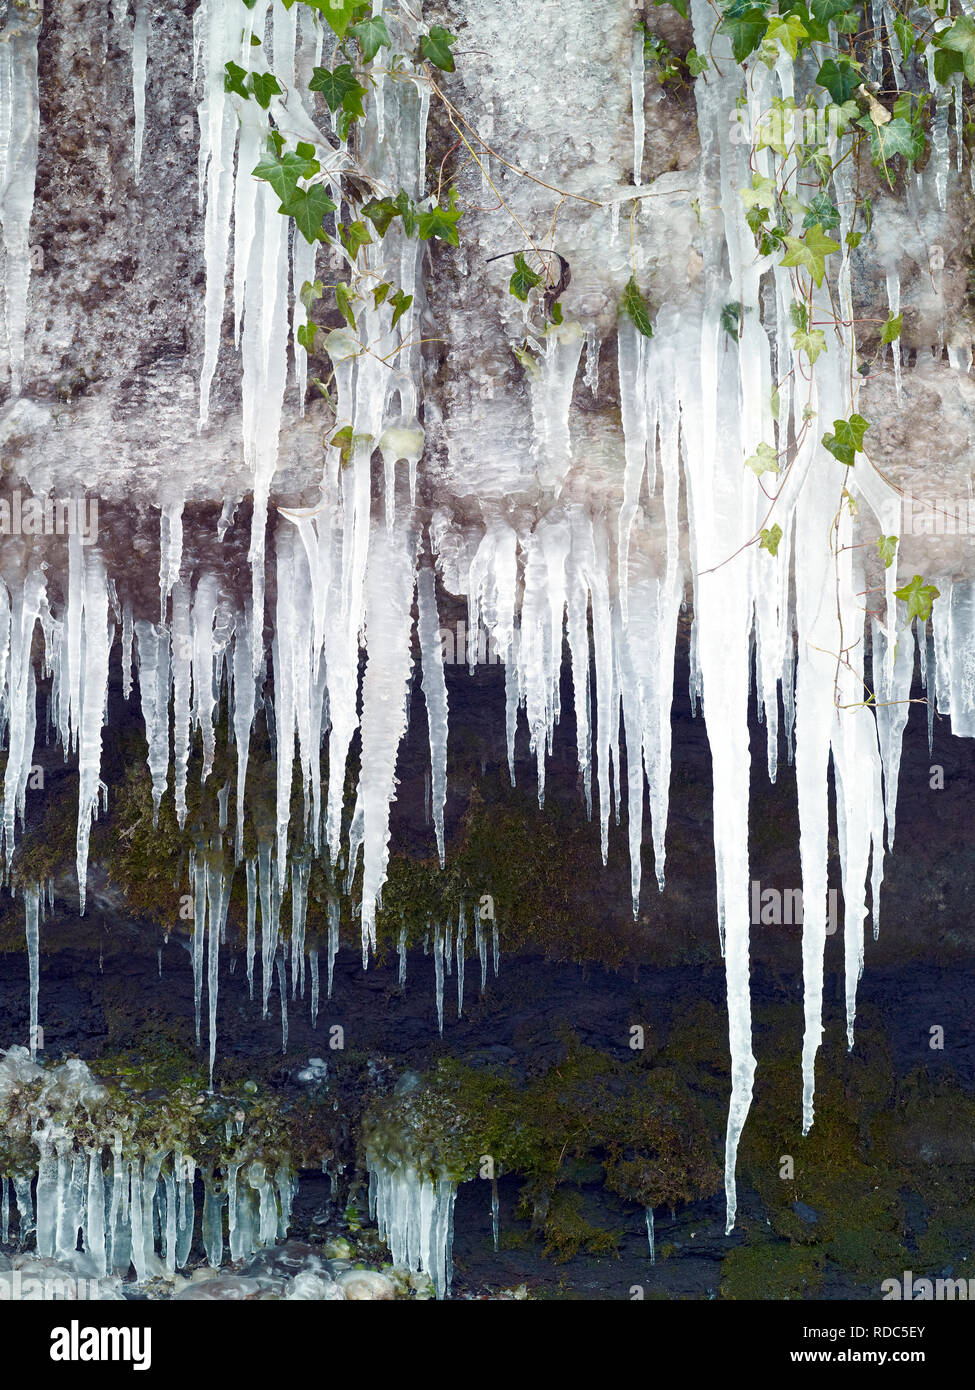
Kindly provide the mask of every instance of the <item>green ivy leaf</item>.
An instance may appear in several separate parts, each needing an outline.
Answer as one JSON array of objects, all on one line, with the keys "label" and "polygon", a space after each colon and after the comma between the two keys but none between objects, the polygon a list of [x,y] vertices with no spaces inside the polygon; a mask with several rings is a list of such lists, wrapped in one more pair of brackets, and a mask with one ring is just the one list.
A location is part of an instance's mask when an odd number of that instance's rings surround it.
[{"label": "green ivy leaf", "polygon": [[888,536],[882,535],[876,540],[879,555],[884,564],[885,568],[890,568],[895,558],[898,541],[898,537],[893,535]]},{"label": "green ivy leaf", "polygon": [[902,62],[906,62],[913,51],[916,40],[916,32],[913,25],[905,15],[895,12],[893,26],[901,52]]},{"label": "green ivy leaf", "polygon": [[785,235],[784,240],[787,252],[780,265],[787,267],[801,267],[807,269],[817,286],[821,287],[825,273],[825,258],[839,249],[839,243],[826,236],[821,225],[817,222],[807,229],[803,240]]},{"label": "green ivy leaf", "polygon": [[621,307],[634,324],[637,329],[644,337],[652,338],[653,330],[647,305],[637,284],[635,276],[631,276],[624,289],[621,303]]},{"label": "green ivy leaf", "polygon": [[373,289],[374,307],[377,310],[385,300],[393,286],[388,282],[382,282]]},{"label": "green ivy leaf", "polygon": [[881,344],[889,344],[895,342],[901,335],[903,319],[903,314],[894,315],[890,314],[881,331]]},{"label": "green ivy leaf", "polygon": [[908,624],[916,616],[924,623],[930,618],[933,601],[940,596],[940,592],[934,585],[925,585],[921,576],[916,573],[908,584],[894,591],[896,597],[906,602]]},{"label": "green ivy leaf", "polygon": [[[296,193],[299,179],[308,178],[319,172],[320,167],[317,160],[310,160],[297,152],[289,152],[279,156],[270,151],[263,155],[258,165],[251,171],[253,176],[268,182],[282,203],[288,204]],[[299,146],[299,149],[310,149],[312,146]]]},{"label": "green ivy leaf", "polygon": [[310,320],[299,326],[296,332],[296,339],[299,345],[310,355],[314,350],[315,339],[318,331],[318,325]]},{"label": "green ivy leaf", "polygon": [[720,31],[731,38],[733,54],[736,62],[743,63],[748,56],[759,47],[768,27],[768,18],[764,10],[752,7],[736,13],[734,8],[727,10],[719,26]]},{"label": "green ivy leaf", "polygon": [[756,452],[745,460],[745,466],[749,468],[760,478],[764,473],[769,472],[776,474],[780,472],[777,451],[765,442],[761,442],[757,447]]},{"label": "green ivy leaf", "polygon": [[381,47],[390,46],[392,42],[383,18],[378,14],[362,21],[349,25],[349,32],[355,36],[359,43],[364,61],[369,62],[374,58]]},{"label": "green ivy leaf", "polygon": [[391,327],[395,327],[399,320],[412,304],[413,300],[413,295],[406,295],[402,289],[398,289],[394,295],[390,297],[389,303],[394,309]]},{"label": "green ivy leaf", "polygon": [[339,310],[348,325],[355,331],[356,323],[352,307],[353,292],[348,282],[338,281],[334,288],[336,302]]},{"label": "green ivy leaf", "polygon": [[939,34],[935,41],[938,49],[959,55],[962,69],[969,84],[975,85],[975,22],[968,15],[964,14],[955,18],[950,28]]},{"label": "green ivy leaf", "polygon": [[527,264],[522,253],[517,253],[514,258],[514,270],[509,283],[509,293],[520,301],[525,302],[531,289],[537,288],[543,281],[543,276],[530,268]]},{"label": "green ivy leaf", "polygon": [[417,231],[419,217],[415,205],[402,188],[393,201],[397,212],[403,218],[404,231],[407,237],[413,237]]},{"label": "green ivy leaf", "polygon": [[775,524],[770,528],[762,529],[760,535],[760,549],[766,549],[774,558],[777,554],[778,546],[781,540],[783,533],[779,525]]},{"label": "green ivy leaf", "polygon": [[456,41],[456,37],[448,33],[442,26],[433,25],[428,34],[423,36],[420,43],[420,56],[445,72],[451,73],[455,71],[455,63],[451,48]]},{"label": "green ivy leaf", "polygon": [[342,225],[338,227],[339,236],[349,255],[355,259],[361,247],[372,243],[372,238],[368,229],[362,221],[356,220],[348,226]]},{"label": "green ivy leaf", "polygon": [[752,187],[740,190],[740,196],[748,209],[757,207],[772,210],[775,206],[777,194],[775,180],[757,173],[752,174]]},{"label": "green ivy leaf", "polygon": [[561,304],[557,301],[551,304],[550,313],[551,322],[556,326],[560,326],[563,322],[563,312]]},{"label": "green ivy leaf", "polygon": [[773,16],[769,22],[765,37],[768,42],[778,42],[786,53],[794,60],[797,56],[799,43],[804,39],[809,38],[809,31],[795,12],[784,15]]},{"label": "green ivy leaf", "polygon": [[803,230],[807,229],[818,222],[825,231],[831,231],[840,225],[840,216],[837,209],[825,193],[820,193],[813,197],[810,203],[803,222]]},{"label": "green ivy leaf", "polygon": [[737,342],[740,334],[743,306],[741,302],[732,302],[723,306],[720,315],[720,323],[723,330]]},{"label": "green ivy leaf", "polygon": [[352,21],[367,13],[370,7],[361,0],[305,0],[309,7],[322,13],[329,25],[339,38],[344,37]]},{"label": "green ivy leaf", "polygon": [[323,94],[330,111],[337,111],[340,107],[351,114],[362,115],[361,99],[366,93],[366,88],[359,83],[350,64],[338,64],[334,70],[318,67],[314,67],[309,89]]},{"label": "green ivy leaf", "polygon": [[393,199],[386,197],[379,199],[372,199],[365,203],[361,209],[363,216],[373,223],[380,237],[384,237],[393,220],[400,215],[400,211]]},{"label": "green ivy leaf", "polygon": [[321,300],[323,293],[323,283],[319,278],[312,282],[306,281],[302,284],[299,294],[300,301],[307,313],[311,312],[312,305]]},{"label": "green ivy leaf", "polygon": [[685,60],[690,74],[695,77],[709,70],[709,61],[692,48],[689,51]]},{"label": "green ivy leaf", "polygon": [[670,3],[675,10],[686,20],[688,17],[687,5],[686,0],[654,0],[655,7],[659,7],[665,3]]},{"label": "green ivy leaf", "polygon": [[282,89],[277,79],[273,74],[252,72],[249,77],[256,100],[263,110],[268,110],[272,96],[282,94]]},{"label": "green ivy leaf", "polygon": [[902,116],[896,116],[888,122],[877,126],[870,117],[862,117],[857,123],[869,133],[873,163],[884,170],[889,184],[891,180],[887,168],[888,161],[896,155],[902,155],[909,164],[915,162],[925,150],[925,139],[923,129],[911,123]]},{"label": "green ivy leaf", "polygon": [[321,184],[313,186],[306,191],[296,189],[290,200],[281,207],[279,211],[294,218],[296,227],[308,243],[327,240],[322,225],[324,217],[335,210],[335,205]]},{"label": "green ivy leaf", "polygon": [[792,335],[792,342],[795,349],[806,354],[810,366],[814,365],[819,356],[827,350],[825,335],[823,329],[803,330],[799,329]]},{"label": "green ivy leaf", "polygon": [[823,446],[842,463],[849,467],[854,465],[856,452],[862,451],[863,438],[870,424],[859,414],[854,414],[847,420],[834,420],[834,431],[823,436]]},{"label": "green ivy leaf", "polygon": [[234,93],[248,100],[251,94],[244,84],[247,75],[246,70],[234,62],[230,61],[225,64],[224,90],[228,93]]},{"label": "green ivy leaf", "polygon": [[451,187],[449,195],[449,205],[446,209],[438,204],[428,211],[421,213],[418,219],[418,228],[420,239],[425,241],[434,238],[442,239],[455,247],[459,246],[457,224],[463,215],[463,211],[456,208],[457,194],[456,187]]},{"label": "green ivy leaf", "polygon": [[852,59],[842,55],[837,59],[827,59],[821,66],[816,78],[817,83],[828,91],[834,102],[841,106],[853,96],[863,81],[860,65]]}]

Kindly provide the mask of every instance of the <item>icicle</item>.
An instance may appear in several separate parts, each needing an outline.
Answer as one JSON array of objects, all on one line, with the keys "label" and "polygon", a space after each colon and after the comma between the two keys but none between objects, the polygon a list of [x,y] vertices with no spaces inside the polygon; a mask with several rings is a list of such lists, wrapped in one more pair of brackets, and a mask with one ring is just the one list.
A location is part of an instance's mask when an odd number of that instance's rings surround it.
[{"label": "icicle", "polygon": [[443,654],[439,634],[440,624],[436,601],[434,573],[432,567],[422,566],[417,581],[418,617],[418,633],[421,651],[423,691],[426,703],[431,755],[431,792],[438,853],[441,867],[445,864],[444,829],[444,809],[446,794],[448,718],[447,692],[443,664]]},{"label": "icicle", "polygon": [[25,930],[29,969],[30,1004],[29,1009],[29,1046],[31,1062],[36,1060],[39,1033],[38,1028],[39,928],[38,924],[39,902],[39,885],[25,886],[24,894],[25,906]]},{"label": "icicle", "polygon": [[249,998],[254,999],[254,961],[256,950],[257,873],[257,860],[249,857],[246,862],[247,910],[246,946],[247,975]]},{"label": "icicle", "polygon": [[334,963],[337,955],[339,944],[340,912],[340,904],[337,898],[330,897],[328,901],[328,947],[327,970],[327,995],[329,1000],[332,996]]},{"label": "icicle", "polygon": [[444,976],[444,944],[441,929],[438,924],[434,929],[434,937],[433,948],[435,973],[436,1003],[439,1034],[443,1035],[443,998]]},{"label": "icicle", "polygon": [[633,184],[638,187],[642,184],[642,170],[644,153],[645,131],[644,103],[645,97],[645,77],[644,36],[642,27],[634,27],[630,76],[633,124]]},{"label": "icicle", "polygon": [[465,971],[465,953],[467,930],[464,905],[462,901],[459,911],[456,945],[458,1018],[462,1018],[463,1008],[464,983]]},{"label": "icicle", "polygon": [[649,1206],[646,1209],[646,1222],[649,1250],[649,1259],[652,1267],[655,1263],[655,1241],[654,1218],[653,1208]]},{"label": "icicle", "polygon": [[136,0],[132,54],[132,75],[134,118],[134,172],[136,183],[140,178],[141,162],[144,136],[148,26],[148,0]]},{"label": "icicle", "polygon": [[85,910],[89,838],[92,821],[96,816],[100,789],[101,734],[108,683],[110,641],[108,621],[108,599],[105,567],[99,555],[88,551],[84,561],[84,666],[82,682],[80,719],[78,735],[79,794],[76,855],[81,916]]},{"label": "icicle", "polygon": [[41,0],[30,0],[9,10],[0,40],[0,217],[6,261],[4,280],[4,304],[12,396],[21,395],[25,358],[25,338],[31,263],[29,236],[34,201],[39,127],[39,95],[37,73],[37,43],[43,12]]},{"label": "icicle", "polygon": [[406,930],[405,926],[401,926],[398,939],[398,982],[400,987],[404,987],[406,983],[407,962],[406,939]]},{"label": "icicle", "polygon": [[[886,277],[887,291],[890,316],[896,317],[900,311],[900,281],[897,271],[888,269]],[[902,401],[902,367],[900,337],[891,344],[897,404],[899,408]]]},{"label": "icicle", "polygon": [[318,950],[312,947],[308,954],[311,983],[311,999],[310,1003],[312,1028],[316,1028],[319,1009],[319,967]]},{"label": "icicle", "polygon": [[438,1300],[449,1296],[451,1277],[452,1216],[456,1189],[448,1177],[442,1176],[435,1180],[419,1175],[412,1166],[390,1167],[386,1159],[371,1152],[367,1155],[371,1192],[375,1201],[375,1213],[379,1235],[388,1243],[393,1264],[429,1274]]},{"label": "icicle", "polygon": [[288,1006],[286,968],[284,950],[283,945],[277,959],[277,968],[281,1008],[282,1054],[286,1054],[288,1039]]}]

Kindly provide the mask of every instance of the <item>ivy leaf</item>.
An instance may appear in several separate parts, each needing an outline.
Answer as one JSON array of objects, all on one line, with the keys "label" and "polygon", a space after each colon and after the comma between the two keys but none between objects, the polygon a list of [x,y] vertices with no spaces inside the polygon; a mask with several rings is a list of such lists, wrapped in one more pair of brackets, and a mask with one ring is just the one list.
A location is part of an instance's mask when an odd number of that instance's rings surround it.
[{"label": "ivy leaf", "polygon": [[916,40],[916,32],[913,25],[905,15],[895,12],[893,26],[902,55],[902,62],[906,62],[913,51]]},{"label": "ivy leaf", "polygon": [[[263,155],[258,165],[251,171],[253,176],[268,182],[283,204],[289,203],[296,194],[299,179],[310,177],[319,171],[320,166],[317,161],[307,159],[295,151],[279,156],[269,152]],[[312,146],[303,146],[309,150]]]},{"label": "ivy leaf", "polygon": [[826,236],[821,225],[815,222],[806,232],[803,240],[785,235],[784,240],[788,251],[780,264],[786,267],[803,267],[808,270],[818,288],[821,287],[825,273],[825,257],[839,249],[839,244]]},{"label": "ivy leaf", "polygon": [[907,602],[907,619],[908,623],[916,616],[924,623],[930,618],[933,601],[940,596],[940,592],[934,585],[925,585],[921,576],[915,574],[909,584],[895,590],[895,596]]},{"label": "ivy leaf", "polygon": [[247,75],[246,70],[234,62],[230,61],[225,64],[224,90],[228,93],[234,93],[245,99],[249,99],[250,93],[244,84],[245,79]]},{"label": "ivy leaf", "polygon": [[958,54],[961,59],[962,68],[969,84],[975,84],[975,22],[968,15],[964,14],[955,18],[950,28],[939,35],[936,42],[939,49]]},{"label": "ivy leaf", "polygon": [[251,72],[250,79],[255,98],[262,109],[268,110],[272,96],[282,94],[282,89],[274,74]]},{"label": "ivy leaf", "polygon": [[810,366],[814,365],[819,356],[827,350],[825,334],[822,329],[805,330],[799,329],[793,334],[792,343],[797,352],[805,352],[808,359]]},{"label": "ivy leaf", "polygon": [[863,438],[870,424],[859,414],[854,414],[847,420],[834,420],[834,431],[823,436],[823,446],[842,463],[849,467],[854,465],[856,452],[862,451]]},{"label": "ivy leaf", "polygon": [[863,117],[857,123],[869,133],[873,160],[875,166],[884,168],[886,173],[888,160],[899,154],[911,164],[919,158],[925,147],[925,138],[922,130],[912,124],[902,116],[896,116],[888,122],[879,126],[869,117]]},{"label": "ivy leaf", "polygon": [[340,457],[340,464],[343,469],[349,464],[355,436],[351,425],[345,425],[329,441],[330,445],[339,449]]},{"label": "ivy leaf", "polygon": [[348,111],[354,108],[357,102],[361,113],[361,97],[366,94],[366,89],[357,81],[350,64],[340,64],[332,71],[326,68],[314,67],[309,89],[323,94],[330,111],[336,111],[341,107]]},{"label": "ivy leaf", "polygon": [[531,289],[535,288],[543,282],[543,276],[530,268],[527,264],[522,253],[517,253],[514,258],[514,264],[515,268],[509,283],[509,293],[520,301],[525,302]]},{"label": "ivy leaf", "polygon": [[420,43],[420,56],[449,74],[455,71],[455,63],[451,48],[456,41],[456,37],[448,33],[442,26],[434,25],[428,34],[423,36]]},{"label": "ivy leaf", "polygon": [[364,62],[368,62],[372,60],[380,48],[384,46],[391,46],[391,39],[383,18],[378,14],[362,21],[349,25],[349,32],[355,36],[359,42]]},{"label": "ivy leaf", "polygon": [[895,342],[901,335],[903,319],[903,314],[896,315],[891,314],[881,330],[881,344],[889,344]]},{"label": "ivy leaf", "polygon": [[653,328],[650,320],[648,308],[634,276],[631,276],[624,289],[621,303],[621,307],[634,324],[637,329],[644,337],[653,338]]},{"label": "ivy leaf", "polygon": [[740,335],[742,311],[743,307],[741,302],[732,302],[723,306],[720,315],[720,322],[722,329],[737,341]]},{"label": "ivy leaf", "polygon": [[818,222],[825,231],[833,230],[840,225],[840,217],[838,211],[826,194],[820,192],[811,201],[803,223],[804,230]]},{"label": "ivy leaf", "polygon": [[339,281],[334,288],[336,302],[339,310],[348,325],[355,331],[356,325],[354,314],[351,305],[353,297],[351,287],[347,282]]},{"label": "ivy leaf", "polygon": [[385,197],[380,199],[372,199],[365,203],[361,209],[363,216],[369,219],[375,227],[380,237],[384,237],[391,223],[400,213],[396,204],[391,198]]},{"label": "ivy leaf", "polygon": [[834,101],[841,106],[853,96],[862,82],[860,65],[846,56],[842,56],[837,59],[827,59],[820,68],[815,81],[827,90]]},{"label": "ivy leaf", "polygon": [[863,234],[859,232],[851,232],[847,234],[845,241],[848,247],[852,250],[857,248],[862,240]]},{"label": "ivy leaf", "polygon": [[766,549],[774,558],[777,554],[778,546],[781,540],[783,533],[779,525],[775,524],[770,528],[762,529],[760,535],[760,549]]},{"label": "ivy leaf", "polygon": [[335,210],[335,205],[321,184],[313,186],[306,191],[296,189],[290,200],[281,207],[279,211],[294,218],[296,227],[307,242],[326,241],[326,237],[322,227],[324,217]]},{"label": "ivy leaf", "polygon": [[894,561],[898,542],[898,537],[893,535],[887,536],[882,534],[876,542],[879,555],[884,564],[885,568],[889,568]]},{"label": "ivy leaf", "polygon": [[752,176],[752,187],[740,190],[741,198],[747,208],[761,207],[770,210],[774,208],[776,200],[776,185],[774,179],[755,173]]},{"label": "ivy leaf", "polygon": [[780,473],[777,451],[766,443],[762,442],[757,446],[756,453],[745,459],[745,466],[751,469],[759,479],[765,472]]},{"label": "ivy leaf", "polygon": [[374,307],[377,310],[385,300],[392,286],[389,282],[382,282],[373,289]]},{"label": "ivy leaf", "polygon": [[768,42],[778,42],[786,53],[795,61],[800,41],[809,37],[809,31],[795,13],[771,17],[765,37]]},{"label": "ivy leaf", "polygon": [[323,283],[319,278],[312,282],[306,281],[302,284],[299,294],[299,299],[306,312],[310,314],[313,304],[321,300],[323,293]]},{"label": "ivy leaf", "polygon": [[821,22],[827,23],[846,11],[849,7],[849,0],[812,0],[810,10],[814,17]]},{"label": "ivy leaf", "polygon": [[752,7],[736,13],[731,9],[727,10],[719,26],[720,31],[731,38],[733,54],[736,62],[741,63],[759,46],[768,27],[768,19],[763,9]]},{"label": "ivy leaf", "polygon": [[551,322],[556,326],[560,326],[563,322],[563,312],[561,304],[557,301],[551,304],[550,314]]},{"label": "ivy leaf", "polygon": [[305,0],[309,7],[322,13],[329,25],[339,38],[344,38],[351,22],[370,8],[360,0]]},{"label": "ivy leaf", "polygon": [[675,10],[686,20],[688,16],[686,0],[654,0],[655,7],[659,7],[664,3],[670,3]]},{"label": "ivy leaf", "polygon": [[407,237],[412,237],[417,233],[418,215],[415,205],[402,188],[393,201],[398,214],[403,218],[404,230]]},{"label": "ivy leaf", "polygon": [[362,246],[373,243],[368,229],[362,221],[356,220],[348,226],[340,225],[338,231],[342,242],[350,256],[354,260]]},{"label": "ivy leaf", "polygon": [[395,327],[399,320],[412,304],[413,300],[413,295],[406,295],[402,289],[398,289],[394,295],[390,298],[389,302],[393,309],[392,327]]},{"label": "ivy leaf", "polygon": [[428,211],[421,213],[418,219],[418,228],[420,239],[425,241],[435,237],[441,239],[456,247],[460,246],[457,225],[464,213],[456,208],[457,194],[456,187],[451,187],[449,195],[449,205],[446,209],[438,204]]},{"label": "ivy leaf", "polygon": [[300,325],[297,329],[296,334],[296,339],[299,345],[310,355],[314,350],[315,338],[318,331],[318,325],[309,320],[304,324]]},{"label": "ivy leaf", "polygon": [[695,77],[709,70],[709,61],[692,48],[688,53],[685,61],[691,76]]}]

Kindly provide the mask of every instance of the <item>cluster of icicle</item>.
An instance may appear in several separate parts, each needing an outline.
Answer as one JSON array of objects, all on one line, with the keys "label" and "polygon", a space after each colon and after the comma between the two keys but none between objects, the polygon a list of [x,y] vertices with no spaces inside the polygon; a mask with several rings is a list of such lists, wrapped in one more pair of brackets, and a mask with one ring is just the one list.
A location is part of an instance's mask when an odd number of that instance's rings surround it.
[{"label": "cluster of icicle", "polygon": [[[32,1062],[26,1049],[14,1047],[0,1056],[0,1109],[26,1085],[40,1081],[44,1085],[31,1105],[31,1140],[39,1155],[36,1171],[0,1175],[0,1244],[15,1234],[22,1245],[33,1235],[39,1257],[71,1259],[81,1246],[97,1276],[133,1269],[138,1280],[186,1265],[194,1238],[196,1161],[189,1155],[176,1152],[145,1156],[127,1150],[122,1134],[107,1143],[92,1138],[88,1126],[78,1135],[56,1118],[62,1107],[86,1112],[103,1101],[106,1093],[82,1061],[75,1059],[47,1070]],[[230,1259],[238,1260],[285,1237],[295,1185],[285,1165],[270,1174],[262,1161],[230,1163],[222,1175],[201,1170],[205,1193],[201,1218],[201,1236],[209,1265],[219,1267],[224,1257],[224,1207]]]},{"label": "cluster of icicle", "polygon": [[432,1179],[408,1165],[391,1165],[385,1157],[370,1153],[368,1157],[370,1217],[376,1220],[379,1236],[387,1242],[393,1264],[417,1272],[425,1272],[431,1279],[438,1300],[448,1297],[452,1280],[451,1256],[456,1185],[445,1175]]}]

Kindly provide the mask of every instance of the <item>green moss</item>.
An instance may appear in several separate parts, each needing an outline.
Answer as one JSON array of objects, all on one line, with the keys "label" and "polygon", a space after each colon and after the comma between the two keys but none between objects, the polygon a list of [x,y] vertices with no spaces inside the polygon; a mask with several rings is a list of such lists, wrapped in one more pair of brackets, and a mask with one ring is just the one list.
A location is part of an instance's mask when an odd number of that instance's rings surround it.
[{"label": "green moss", "polygon": [[810,1296],[818,1289],[822,1275],[822,1254],[808,1248],[765,1240],[736,1247],[729,1252],[722,1263],[720,1291],[722,1298],[742,1301],[765,1300],[792,1300]]}]

